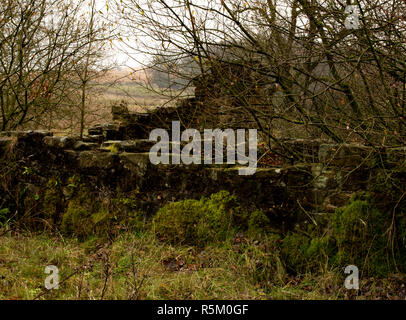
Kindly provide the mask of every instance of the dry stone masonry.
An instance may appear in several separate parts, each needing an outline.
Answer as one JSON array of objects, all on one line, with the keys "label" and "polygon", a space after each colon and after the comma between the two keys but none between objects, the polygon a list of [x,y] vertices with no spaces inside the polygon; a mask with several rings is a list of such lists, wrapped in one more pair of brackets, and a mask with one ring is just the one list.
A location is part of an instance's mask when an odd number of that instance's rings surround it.
[{"label": "dry stone masonry", "polygon": [[[12,177],[14,185],[27,186],[32,190],[44,185],[53,177],[66,181],[73,176],[78,176],[96,192],[103,190],[109,194],[129,195],[134,197],[144,211],[151,215],[167,202],[189,198],[197,198],[223,190],[239,196],[243,205],[250,208],[259,208],[266,211],[268,215],[281,223],[298,210],[324,214],[333,212],[336,208],[345,204],[354,192],[371,188],[382,171],[387,170],[393,164],[406,161],[406,148],[380,149],[379,158],[385,158],[386,168],[374,164],[376,150],[368,147],[354,144],[339,145],[317,140],[288,140],[283,143],[294,148],[305,161],[275,166],[261,166],[253,176],[240,176],[237,172],[239,167],[230,165],[152,165],[149,159],[149,149],[156,143],[148,140],[148,130],[152,130],[159,123],[164,124],[176,119],[180,112],[169,109],[149,114],[130,114],[124,106],[115,106],[113,110],[115,122],[91,127],[83,138],[72,136],[60,137],[46,131],[2,132],[0,136],[0,157],[4,165],[11,161],[20,167],[36,173],[35,181],[27,174]],[[397,172],[398,178],[405,182],[405,172]]]}]

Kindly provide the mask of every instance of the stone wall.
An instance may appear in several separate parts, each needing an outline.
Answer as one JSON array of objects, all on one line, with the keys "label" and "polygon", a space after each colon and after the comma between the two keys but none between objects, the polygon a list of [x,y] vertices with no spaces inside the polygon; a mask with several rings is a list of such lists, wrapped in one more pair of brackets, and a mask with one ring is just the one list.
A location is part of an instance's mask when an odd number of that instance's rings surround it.
[{"label": "stone wall", "polygon": [[[401,168],[406,165],[406,148],[381,149],[378,155],[374,149],[359,145],[338,145],[315,141],[298,140],[285,142],[303,154],[305,162],[275,166],[261,166],[253,176],[238,176],[237,166],[223,165],[154,165],[150,163],[148,151],[155,142],[147,141],[145,133],[141,133],[137,139],[128,139],[119,123],[96,126],[88,130],[90,134],[80,139],[76,137],[60,137],[44,131],[10,132],[2,132],[0,136],[0,154],[2,169],[2,182],[0,190],[2,205],[11,200],[14,193],[25,190],[35,195],[38,189],[46,185],[51,178],[56,177],[66,185],[70,177],[77,176],[101,197],[105,194],[114,195],[120,194],[135,198],[141,209],[151,215],[160,207],[170,201],[189,198],[196,198],[223,190],[227,190],[239,197],[244,206],[251,209],[258,208],[263,209],[272,220],[283,228],[285,223],[295,221],[295,215],[299,210],[311,213],[328,213],[345,204],[353,193],[360,190],[369,190],[375,186],[378,177],[392,167]],[[396,176],[400,183],[406,183],[405,170],[397,170],[391,174]],[[385,166],[377,165],[376,158],[384,161]]]}]

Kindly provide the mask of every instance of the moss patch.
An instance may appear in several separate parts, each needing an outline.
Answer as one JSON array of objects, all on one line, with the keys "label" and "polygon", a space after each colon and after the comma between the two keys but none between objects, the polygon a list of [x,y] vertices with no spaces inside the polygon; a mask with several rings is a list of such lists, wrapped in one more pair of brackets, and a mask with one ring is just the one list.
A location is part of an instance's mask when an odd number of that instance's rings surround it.
[{"label": "moss patch", "polygon": [[167,204],[159,210],[153,221],[154,229],[158,237],[171,243],[196,245],[200,246],[211,242],[220,241],[224,241],[227,237],[232,235],[239,227],[235,221],[242,220],[242,214],[237,202],[236,198],[225,191],[214,194],[209,198],[204,197],[200,200],[186,200]]}]

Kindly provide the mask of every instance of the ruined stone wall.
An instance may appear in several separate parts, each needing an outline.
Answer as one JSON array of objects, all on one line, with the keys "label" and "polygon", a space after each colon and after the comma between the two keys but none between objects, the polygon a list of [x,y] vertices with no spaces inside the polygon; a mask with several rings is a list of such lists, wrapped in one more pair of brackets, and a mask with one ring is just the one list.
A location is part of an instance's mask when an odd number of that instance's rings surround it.
[{"label": "ruined stone wall", "polygon": [[[385,160],[386,167],[376,166],[375,150],[361,145],[338,145],[305,140],[286,141],[306,156],[306,163],[284,164],[280,166],[261,166],[253,176],[239,176],[237,166],[223,165],[152,165],[149,159],[149,151],[154,142],[143,139],[121,140],[125,138],[119,125],[109,124],[89,129],[89,134],[83,138],[54,136],[51,132],[36,131],[20,132],[2,132],[0,138],[0,154],[2,170],[2,181],[0,190],[2,205],[9,204],[24,189],[33,198],[54,176],[63,184],[68,185],[71,177],[76,176],[101,198],[105,195],[122,195],[135,199],[140,209],[152,216],[166,202],[189,198],[199,198],[225,189],[238,196],[245,207],[253,209],[260,208],[282,228],[287,221],[293,222],[299,209],[312,213],[328,213],[345,204],[354,192],[374,188],[377,182],[377,178],[393,166],[399,167],[399,163],[406,163],[406,148],[384,149],[376,156]],[[400,183],[406,183],[405,169],[390,173],[396,176]]]}]

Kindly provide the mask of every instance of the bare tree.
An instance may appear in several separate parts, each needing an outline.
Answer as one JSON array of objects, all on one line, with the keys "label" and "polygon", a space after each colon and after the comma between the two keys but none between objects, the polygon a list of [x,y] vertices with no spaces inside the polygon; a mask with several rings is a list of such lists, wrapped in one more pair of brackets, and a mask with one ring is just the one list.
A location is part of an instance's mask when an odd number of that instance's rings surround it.
[{"label": "bare tree", "polygon": [[[158,0],[153,2],[141,0],[123,0],[115,3],[125,25],[137,39],[139,53],[153,55],[156,68],[187,79],[189,86],[198,85],[204,99],[206,112],[215,114],[219,109],[227,110],[240,125],[250,120],[265,134],[269,143],[281,147],[289,158],[296,157],[295,151],[282,144],[280,138],[293,137],[308,137],[329,139],[336,142],[358,142],[377,147],[384,145],[398,146],[405,144],[405,86],[406,64],[405,24],[406,6],[404,1],[359,0],[354,2],[358,12],[359,26],[352,28],[346,27],[348,1],[308,0],[254,0],[250,1],[222,0],[201,1],[195,0]],[[184,61],[193,61],[196,67],[187,69],[181,66]],[[196,71],[201,75],[196,78]]]},{"label": "bare tree", "polygon": [[94,93],[94,85],[96,80],[104,75],[113,68],[113,63],[108,63],[103,59],[107,56],[105,51],[108,40],[112,39],[114,35],[114,31],[98,13],[95,0],[91,0],[89,4],[89,10],[85,17],[81,23],[83,30],[86,30],[87,34],[87,43],[80,55],[84,56],[80,61],[75,63],[73,68],[74,72],[73,81],[78,83],[80,94],[79,111],[80,115],[79,122],[79,126],[80,137],[82,137],[85,129],[85,118],[87,111],[87,100],[89,100],[89,91]]},{"label": "bare tree", "polygon": [[31,122],[43,122],[45,117],[51,122],[53,114],[61,106],[69,91],[68,80],[72,78],[74,67],[86,60],[89,44],[106,40],[92,28],[83,28],[83,23],[80,19],[86,1],[60,0],[2,0],[0,8],[0,27],[2,31],[0,35],[0,86],[1,130],[15,129]]}]

